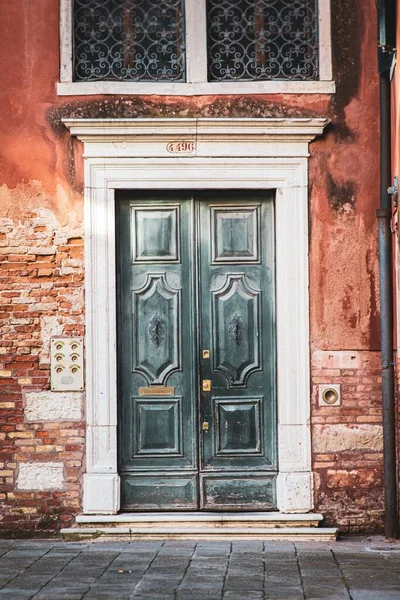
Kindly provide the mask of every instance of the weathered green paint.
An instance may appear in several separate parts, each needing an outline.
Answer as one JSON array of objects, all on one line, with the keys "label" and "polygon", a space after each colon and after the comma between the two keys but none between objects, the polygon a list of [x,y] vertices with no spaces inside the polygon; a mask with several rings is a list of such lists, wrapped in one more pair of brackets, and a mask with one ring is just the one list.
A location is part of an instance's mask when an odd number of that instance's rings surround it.
[{"label": "weathered green paint", "polygon": [[[119,445],[120,472],[122,480],[122,505],[124,509],[196,509],[198,501],[197,485],[196,404],[196,370],[194,358],[195,313],[193,309],[194,281],[192,253],[193,243],[193,202],[190,196],[171,194],[141,196],[137,201],[131,201],[132,194],[121,194],[118,213],[119,315]],[[173,395],[160,396],[161,386],[174,387]],[[142,387],[149,388],[144,396]],[[153,385],[157,394],[151,394]]]},{"label": "weathered green paint", "polygon": [[202,394],[200,406],[202,420],[209,423],[209,429],[202,432],[200,475],[201,497],[202,506],[210,509],[225,508],[272,508],[276,504],[274,483],[276,470],[275,411],[274,274],[273,202],[254,194],[215,193],[199,196],[199,213],[200,271],[199,275],[200,321],[200,343],[202,348],[210,349],[210,359],[201,363],[202,378],[212,380],[212,392]]},{"label": "weathered green paint", "polygon": [[[244,194],[223,193],[203,194],[164,193],[135,195],[129,191],[119,195],[117,217],[118,239],[119,441],[119,469],[122,480],[122,507],[126,510],[266,509],[275,507],[276,446],[273,201],[252,192]],[[211,392],[203,391],[203,380],[211,380]],[[202,356],[209,349],[209,358]]]}]

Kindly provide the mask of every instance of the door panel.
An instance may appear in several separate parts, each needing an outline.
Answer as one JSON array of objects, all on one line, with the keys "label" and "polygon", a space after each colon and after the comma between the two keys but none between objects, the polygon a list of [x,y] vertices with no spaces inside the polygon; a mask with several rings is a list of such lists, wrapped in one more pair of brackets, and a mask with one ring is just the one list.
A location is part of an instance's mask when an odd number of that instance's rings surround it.
[{"label": "door panel", "polygon": [[153,399],[145,400],[141,397],[132,399],[136,406],[136,413],[134,416],[136,447],[135,455],[152,455],[159,454],[171,456],[181,456],[183,444],[182,441],[182,398],[172,398],[168,401],[155,400]]},{"label": "door panel", "polygon": [[160,273],[147,273],[144,285],[138,290],[132,290],[132,306],[135,318],[135,330],[131,333],[134,337],[135,349],[133,359],[132,372],[143,374],[149,385],[163,385],[167,380],[169,375],[181,368],[181,347],[180,332],[181,310],[181,287],[180,278],[177,273],[164,272]]},{"label": "door panel", "polygon": [[123,510],[138,511],[148,510],[157,511],[186,510],[184,511],[195,510],[198,506],[197,501],[198,479],[197,473],[194,475],[177,474],[165,472],[156,472],[158,473],[142,475],[138,472],[129,476],[122,476],[122,492],[121,505]]},{"label": "door panel", "polygon": [[217,419],[216,428],[216,446],[215,451],[216,455],[221,456],[235,455],[239,452],[258,456],[261,452],[262,427],[261,426],[261,407],[262,397],[257,398],[229,397],[220,397],[214,396],[215,410],[215,414]]},{"label": "door panel", "polygon": [[[201,348],[210,350],[210,360],[202,360],[202,378],[211,381],[211,391],[201,393],[201,420],[207,425],[202,429],[201,480],[201,499],[204,508],[260,507],[269,508],[276,505],[274,480],[276,475],[275,400],[274,275],[273,204],[251,192],[238,195],[217,193],[200,195],[199,212],[200,256],[199,260],[200,280]],[[204,474],[208,471],[214,472],[211,478]]]},{"label": "door panel", "polygon": [[224,511],[231,510],[250,510],[255,511],[276,510],[276,492],[275,477],[272,475],[261,476],[256,473],[250,473],[246,475],[242,471],[235,472],[212,474],[200,474],[201,496],[201,508],[204,510],[220,510]]},{"label": "door panel", "polygon": [[246,386],[247,379],[252,372],[260,370],[260,339],[257,333],[260,329],[260,290],[251,288],[245,273],[223,273],[220,268],[214,279],[215,287],[211,292],[211,321],[213,333],[213,370],[224,375],[228,386],[232,388]]},{"label": "door panel", "polygon": [[273,201],[253,192],[233,193],[142,193],[136,197],[132,192],[120,192],[117,210],[119,394],[119,471],[122,482],[122,506],[124,510],[268,510],[276,508],[275,487],[276,470],[274,274]]},{"label": "door panel", "polygon": [[119,391],[120,395],[119,430],[119,469],[122,481],[122,508],[127,509],[193,509],[198,507],[197,475],[196,402],[194,323],[195,314],[193,287],[193,198],[181,194],[143,195],[136,201],[132,199],[132,194],[121,194],[119,201],[118,225],[119,343]]},{"label": "door panel", "polygon": [[212,255],[213,263],[223,263],[227,264],[241,262],[246,263],[259,261],[259,243],[260,223],[259,206],[241,206],[239,211],[233,206],[220,206],[211,206],[211,233]]}]

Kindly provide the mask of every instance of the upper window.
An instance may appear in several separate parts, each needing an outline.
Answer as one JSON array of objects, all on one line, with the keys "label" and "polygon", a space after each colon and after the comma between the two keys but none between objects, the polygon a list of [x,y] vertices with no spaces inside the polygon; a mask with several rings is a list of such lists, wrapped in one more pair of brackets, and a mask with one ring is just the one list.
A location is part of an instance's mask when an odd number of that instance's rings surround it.
[{"label": "upper window", "polygon": [[73,48],[74,70],[74,81],[116,80],[145,81],[185,81],[185,47],[184,0],[74,0],[74,43]]},{"label": "upper window", "polygon": [[58,93],[166,93],[171,94],[300,92],[332,92],[330,44],[330,0],[61,0],[61,81]]},{"label": "upper window", "polygon": [[292,80],[312,80],[318,78],[318,37],[317,33],[318,13],[317,0],[207,0],[207,17],[208,81],[263,80],[273,79]]}]

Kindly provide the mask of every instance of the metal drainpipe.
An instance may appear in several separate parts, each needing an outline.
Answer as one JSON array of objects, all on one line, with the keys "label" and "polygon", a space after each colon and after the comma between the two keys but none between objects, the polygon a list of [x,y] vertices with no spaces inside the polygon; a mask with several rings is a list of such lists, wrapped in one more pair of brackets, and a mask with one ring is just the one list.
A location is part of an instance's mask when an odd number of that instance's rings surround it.
[{"label": "metal drainpipe", "polygon": [[383,440],[384,460],[385,524],[385,537],[392,540],[398,535],[396,458],[395,384],[394,373],[394,349],[393,332],[394,328],[393,307],[392,236],[391,227],[391,198],[387,190],[391,184],[391,113],[390,90],[390,67],[394,42],[394,2],[390,0],[378,0],[378,61],[380,88],[380,208],[377,212],[378,224],[380,294],[381,357],[382,377]]}]

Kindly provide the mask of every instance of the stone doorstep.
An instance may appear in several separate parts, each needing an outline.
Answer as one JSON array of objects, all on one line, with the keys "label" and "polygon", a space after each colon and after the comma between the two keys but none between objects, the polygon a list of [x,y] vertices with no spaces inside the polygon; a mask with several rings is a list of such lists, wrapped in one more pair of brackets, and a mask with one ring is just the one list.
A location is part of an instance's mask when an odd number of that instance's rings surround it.
[{"label": "stone doorstep", "polygon": [[61,533],[66,541],[74,541],[109,536],[134,540],[213,540],[217,541],[224,540],[273,540],[284,541],[297,540],[319,542],[326,542],[335,541],[338,533],[337,528],[295,527],[276,528],[272,527],[256,527],[250,528],[246,527],[228,528],[224,530],[214,527],[189,527],[185,528],[175,527],[162,527],[158,526],[150,529],[146,527],[100,527],[86,528],[76,527],[65,529],[61,529]]},{"label": "stone doorstep", "polygon": [[170,513],[128,513],[116,515],[79,515],[73,527],[60,530],[65,539],[81,539],[96,538],[100,536],[117,536],[123,538],[157,540],[162,539],[213,540],[230,540],[234,539],[253,540],[288,540],[293,539],[311,541],[334,541],[339,530],[332,528],[318,527],[323,518],[321,514],[283,514],[275,512],[237,513],[188,512]]},{"label": "stone doorstep", "polygon": [[117,528],[134,526],[151,529],[162,526],[187,528],[211,526],[215,528],[236,529],[241,527],[250,528],[256,527],[271,528],[282,528],[286,527],[307,528],[318,527],[323,518],[322,514],[284,514],[276,512],[243,512],[239,513],[217,512],[191,512],[161,513],[124,513],[116,515],[79,515],[76,519],[77,524],[88,528],[102,526]]},{"label": "stone doorstep", "polygon": [[259,527],[268,528],[284,528],[288,527],[303,528],[318,528],[318,523],[311,523],[308,521],[300,521],[295,523],[288,521],[271,522],[261,521],[262,522],[247,520],[222,522],[224,521],[209,521],[204,519],[197,521],[186,520],[170,521],[155,521],[149,522],[125,520],[117,523],[108,520],[97,522],[78,522],[82,528],[89,529],[104,526],[117,530],[126,527],[133,527],[137,526],[150,531],[160,526],[169,527],[177,526],[181,528],[202,527],[212,526],[214,528],[222,529],[226,530],[235,529],[243,527],[248,528],[255,528]]}]

